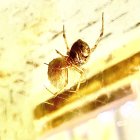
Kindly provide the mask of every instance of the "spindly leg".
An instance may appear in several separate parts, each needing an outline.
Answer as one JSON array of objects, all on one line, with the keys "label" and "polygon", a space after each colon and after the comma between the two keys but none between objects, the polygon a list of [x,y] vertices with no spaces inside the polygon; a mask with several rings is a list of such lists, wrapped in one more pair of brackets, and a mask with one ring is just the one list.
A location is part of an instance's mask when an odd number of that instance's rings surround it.
[{"label": "spindly leg", "polygon": [[93,52],[96,48],[98,45],[104,33],[104,13],[102,13],[102,28],[99,36],[95,43],[95,45],[91,48],[91,52]]},{"label": "spindly leg", "polygon": [[66,57],[62,54],[61,54],[57,49],[56,52],[63,57]]},{"label": "spindly leg", "polygon": [[49,91],[51,94],[55,95],[55,93],[54,93],[49,89],[46,87],[44,88]]},{"label": "spindly leg", "polygon": [[[58,91],[59,92],[54,93],[46,87],[45,86],[46,90],[48,90],[52,95],[53,93],[54,98],[53,96],[54,99],[56,96],[59,98],[67,100],[65,98],[57,96],[60,92],[61,93],[62,90]],[[46,102],[48,104],[53,105],[55,105],[49,102]],[[63,87],[63,89],[64,89],[64,88]]]},{"label": "spindly leg", "polygon": [[63,24],[63,36],[67,50],[67,54],[68,54],[70,50],[68,46],[67,37],[66,39],[65,28]]},{"label": "spindly leg", "polygon": [[81,80],[84,74],[84,71],[82,69],[75,65],[73,65],[73,69],[74,67],[76,71],[80,73],[80,79],[78,83],[75,91],[72,92],[74,92],[78,91],[80,87],[80,84],[84,82],[82,81]]}]

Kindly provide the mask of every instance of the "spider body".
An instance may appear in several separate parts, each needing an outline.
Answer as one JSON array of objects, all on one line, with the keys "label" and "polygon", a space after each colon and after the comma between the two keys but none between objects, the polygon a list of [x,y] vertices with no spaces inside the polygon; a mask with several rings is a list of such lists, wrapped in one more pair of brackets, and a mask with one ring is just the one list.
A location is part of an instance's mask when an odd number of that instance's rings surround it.
[{"label": "spider body", "polygon": [[[64,27],[63,25],[63,35],[67,50],[67,55],[64,55],[60,53],[60,52],[56,50],[56,51],[61,57],[56,58],[51,61],[48,65],[48,78],[53,86],[57,87],[55,88],[61,89],[56,93],[55,93],[56,95],[60,92],[67,86],[68,82],[68,70],[69,68],[73,68],[78,72],[80,73],[82,79],[83,74],[83,70],[81,67],[81,65],[85,64],[87,62],[89,55],[90,57],[91,52],[93,52],[97,46],[100,41],[102,36],[103,36],[103,13],[102,15],[102,29],[100,34],[95,44],[91,49],[88,45],[88,44],[80,39],[79,39],[72,45],[71,49],[69,49],[68,44],[66,38]],[[80,83],[82,81],[79,81],[77,85],[76,91],[77,90],[79,89]],[[50,89],[49,91],[51,92]]]},{"label": "spider body", "polygon": [[48,78],[53,86],[57,87],[57,88],[61,89],[61,87],[65,87],[68,82],[68,70],[70,67],[74,67],[84,65],[82,64],[86,63],[88,57],[90,53],[90,49],[87,43],[83,41],[80,39],[78,40],[73,44],[71,49],[67,56],[64,56],[54,59],[49,63],[48,68]]}]

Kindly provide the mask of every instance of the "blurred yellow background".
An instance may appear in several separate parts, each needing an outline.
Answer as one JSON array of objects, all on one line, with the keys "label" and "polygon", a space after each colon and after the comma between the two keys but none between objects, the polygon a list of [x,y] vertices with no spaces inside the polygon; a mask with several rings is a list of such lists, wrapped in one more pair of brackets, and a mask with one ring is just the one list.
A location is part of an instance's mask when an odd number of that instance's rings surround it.
[{"label": "blurred yellow background", "polygon": [[[40,0],[36,1],[32,0],[10,0],[4,1],[0,0],[0,78],[0,140],[31,140],[40,139],[40,130],[43,124],[37,127],[36,128],[33,116],[33,111],[35,107],[53,96],[52,94],[45,90],[44,85],[51,87],[51,86],[47,78],[47,67],[43,64],[44,62],[49,63],[54,58],[58,56],[55,51],[55,49],[59,50],[64,55],[66,52],[64,41],[62,35],[62,30],[63,24],[65,25],[68,42],[70,47],[74,41],[80,38],[86,41],[91,46],[94,44],[100,32],[101,20],[101,15],[104,11],[105,25],[105,33],[104,37],[96,51],[92,54],[88,63],[85,67],[89,68],[98,59],[114,51],[116,48],[125,46],[129,42],[136,40],[139,42],[140,32],[140,8],[139,10],[140,0],[97,0],[99,1],[91,0],[73,0],[69,1],[63,0]],[[58,139],[81,140],[90,140],[94,139],[99,140],[133,140],[140,139],[139,129],[140,115],[139,97],[137,97],[136,101],[127,103],[120,108],[99,114],[96,118],[92,118],[85,123],[70,130],[67,130],[58,134],[42,139],[53,140]],[[139,84],[136,88],[139,93]]]}]

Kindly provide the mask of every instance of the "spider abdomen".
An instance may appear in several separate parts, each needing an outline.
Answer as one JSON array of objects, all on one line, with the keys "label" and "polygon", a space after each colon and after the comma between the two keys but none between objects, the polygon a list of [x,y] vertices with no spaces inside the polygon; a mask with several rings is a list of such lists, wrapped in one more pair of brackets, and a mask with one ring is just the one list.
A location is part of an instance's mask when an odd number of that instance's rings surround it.
[{"label": "spider abdomen", "polygon": [[67,68],[67,62],[66,64],[65,58],[61,57],[63,58],[58,58],[54,59],[49,63],[48,68],[48,78],[53,86],[55,86],[55,87],[60,89],[61,88],[65,86],[67,81],[67,70],[66,66]]}]

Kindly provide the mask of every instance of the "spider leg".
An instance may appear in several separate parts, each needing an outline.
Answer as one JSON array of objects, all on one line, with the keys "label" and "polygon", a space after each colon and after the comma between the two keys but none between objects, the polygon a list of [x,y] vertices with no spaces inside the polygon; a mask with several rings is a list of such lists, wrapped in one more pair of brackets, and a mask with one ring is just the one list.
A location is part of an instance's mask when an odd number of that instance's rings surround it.
[{"label": "spider leg", "polygon": [[[82,69],[75,65],[73,65],[73,67],[76,71],[80,73],[80,79],[78,83],[75,91],[70,91],[73,92],[77,92],[79,90],[80,86],[81,82],[82,83],[86,81],[81,81],[82,77],[84,76],[85,77],[84,73],[83,69]],[[85,79],[86,79],[87,78],[85,78]]]},{"label": "spider leg", "polygon": [[44,63],[45,65],[49,65],[50,64]]},{"label": "spider leg", "polygon": [[62,56],[62,57],[66,57],[62,54],[57,50],[56,49],[56,53]]},{"label": "spider leg", "polygon": [[[56,96],[61,99],[65,99],[66,100],[65,98],[57,96],[62,90],[58,91],[59,92],[54,93],[49,89],[46,87],[44,88],[47,90],[52,94],[53,94],[54,97],[53,98],[57,97]],[[46,101],[44,102],[50,105],[54,105],[54,104]]]},{"label": "spider leg", "polygon": [[49,91],[51,94],[55,95],[52,91],[45,86],[45,89]]},{"label": "spider leg", "polygon": [[95,45],[91,48],[91,52],[93,52],[95,50],[99,43],[104,33],[104,13],[102,13],[102,26],[100,34],[98,38],[95,43]]},{"label": "spider leg", "polygon": [[68,54],[70,50],[68,44],[65,32],[65,28],[63,24],[63,36],[67,50],[67,54]]}]

